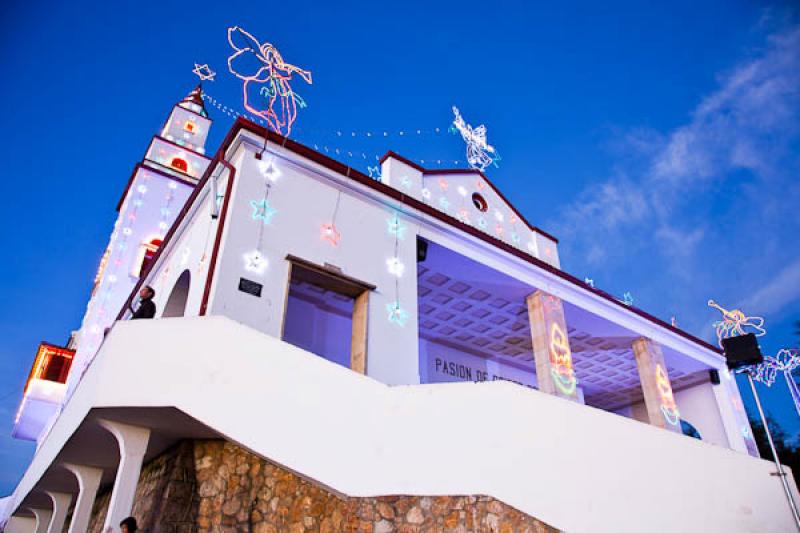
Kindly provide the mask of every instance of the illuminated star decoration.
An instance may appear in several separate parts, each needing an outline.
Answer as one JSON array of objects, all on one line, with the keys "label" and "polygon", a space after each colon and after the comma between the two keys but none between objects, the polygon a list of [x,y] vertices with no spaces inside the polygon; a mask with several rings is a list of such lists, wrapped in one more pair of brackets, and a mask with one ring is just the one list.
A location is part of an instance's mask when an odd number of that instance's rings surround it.
[{"label": "illuminated star decoration", "polygon": [[402,277],[404,272],[405,266],[398,257],[393,257],[386,260],[387,268],[388,272],[393,275],[397,277]]},{"label": "illuminated star decoration", "polygon": [[442,196],[439,201],[439,204],[443,210],[448,210],[450,203],[448,199],[446,197]]},{"label": "illuminated star decoration", "polygon": [[[265,120],[272,130],[288,137],[297,115],[297,106],[305,107],[305,101],[293,91],[290,82],[296,73],[308,84],[312,83],[311,72],[285,62],[276,48],[270,42],[261,43],[250,34],[237,26],[228,28],[228,41],[234,52],[228,57],[228,70],[243,82],[243,92],[244,106],[247,111]],[[251,102],[249,91],[251,84],[261,86],[254,102]],[[234,67],[234,61],[243,68],[246,59],[249,65],[258,65],[245,72],[241,72]]]},{"label": "illuminated star decoration", "polygon": [[368,166],[368,169],[369,177],[379,181],[382,179],[381,168],[377,165],[375,166]]},{"label": "illuminated star decoration", "polygon": [[245,263],[245,269],[249,271],[260,275],[264,273],[268,265],[268,261],[257,249],[243,255]]},{"label": "illuminated star decoration", "polygon": [[333,223],[326,223],[321,226],[321,239],[329,242],[333,246],[338,246],[341,236]]},{"label": "illuminated star decoration", "polygon": [[486,128],[483,124],[475,128],[465,122],[456,106],[452,107],[455,117],[451,127],[451,132],[459,132],[462,138],[467,145],[467,161],[472,168],[483,171],[490,165],[493,164],[497,167],[497,161],[501,159],[494,147],[487,143],[486,134]]},{"label": "illuminated star decoration", "polygon": [[595,287],[593,279],[586,277],[584,280],[585,283],[589,286],[593,288]]},{"label": "illuminated star decoration", "polygon": [[216,74],[215,72],[211,70],[208,64],[201,65],[196,63],[192,72],[198,76],[201,81],[214,81]]},{"label": "illuminated star decoration", "polygon": [[634,300],[630,292],[625,292],[623,295],[623,302],[624,304],[629,306],[633,305],[634,301]]},{"label": "illuminated star decoration", "polygon": [[265,224],[270,224],[273,217],[277,211],[269,205],[269,201],[265,199],[258,201],[253,200],[249,202],[254,211],[252,215],[253,220],[261,220]]},{"label": "illuminated star decoration", "polygon": [[796,349],[781,349],[775,357],[767,356],[761,364],[754,367],[750,371],[753,378],[769,387],[774,383],[778,372],[782,372],[797,412],[800,416],[800,391],[797,384],[793,378],[792,372],[800,366],[800,352]]},{"label": "illuminated star decoration", "polygon": [[395,214],[394,217],[387,219],[387,227],[388,233],[392,235],[396,235],[401,240],[405,238],[405,234],[406,226],[402,224],[397,214]]},{"label": "illuminated star decoration", "polygon": [[388,319],[390,322],[402,327],[405,326],[408,316],[408,312],[401,308],[399,302],[393,302],[386,305],[386,309],[388,313]]},{"label": "illuminated star decoration", "polygon": [[751,317],[747,316],[740,310],[736,309],[732,310],[728,310],[722,307],[713,300],[708,300],[708,306],[719,310],[723,316],[722,320],[714,323],[714,325],[718,339],[719,346],[722,347],[722,340],[729,337],[743,335],[749,332],[744,329],[749,327],[757,337],[765,335],[767,331],[763,328],[764,320],[762,317]]}]

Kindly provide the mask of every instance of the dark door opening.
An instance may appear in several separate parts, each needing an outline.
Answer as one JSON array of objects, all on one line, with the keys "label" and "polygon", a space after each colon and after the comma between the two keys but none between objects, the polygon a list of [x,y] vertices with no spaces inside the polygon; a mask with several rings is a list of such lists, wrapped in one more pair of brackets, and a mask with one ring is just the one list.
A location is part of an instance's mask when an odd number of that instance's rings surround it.
[{"label": "dark door opening", "polygon": [[332,268],[319,266],[289,255],[291,263],[289,285],[283,327],[283,340],[333,362],[361,373],[366,372],[366,340],[368,293],[375,287],[343,275]]}]

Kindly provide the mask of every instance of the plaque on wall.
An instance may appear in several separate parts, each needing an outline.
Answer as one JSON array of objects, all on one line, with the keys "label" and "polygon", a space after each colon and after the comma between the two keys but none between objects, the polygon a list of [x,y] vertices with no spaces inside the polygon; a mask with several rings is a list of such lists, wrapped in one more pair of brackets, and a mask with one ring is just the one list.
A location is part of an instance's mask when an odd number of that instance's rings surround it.
[{"label": "plaque on wall", "polygon": [[240,278],[239,285],[238,287],[240,291],[259,297],[261,296],[263,285],[254,281],[243,278]]}]

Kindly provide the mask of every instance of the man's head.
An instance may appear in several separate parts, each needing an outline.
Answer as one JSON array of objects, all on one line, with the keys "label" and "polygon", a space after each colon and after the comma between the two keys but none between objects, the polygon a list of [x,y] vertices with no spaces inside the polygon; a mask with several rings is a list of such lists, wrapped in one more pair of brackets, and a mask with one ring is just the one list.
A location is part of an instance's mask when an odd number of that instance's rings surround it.
[{"label": "man's head", "polygon": [[140,290],[139,294],[141,299],[151,299],[155,296],[155,292],[153,288],[149,286],[145,286]]},{"label": "man's head", "polygon": [[134,517],[126,517],[120,524],[120,528],[123,533],[135,533],[137,530],[137,523]]}]

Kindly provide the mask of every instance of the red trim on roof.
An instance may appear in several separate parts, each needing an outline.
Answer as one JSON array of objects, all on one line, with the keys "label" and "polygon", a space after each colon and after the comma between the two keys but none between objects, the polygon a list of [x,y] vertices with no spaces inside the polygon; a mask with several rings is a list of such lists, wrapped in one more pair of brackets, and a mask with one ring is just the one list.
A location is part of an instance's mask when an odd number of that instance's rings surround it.
[{"label": "red trim on roof", "polygon": [[418,164],[392,151],[387,151],[379,160],[380,164],[383,164],[390,157],[408,165],[417,170],[424,173],[426,172],[426,169]]},{"label": "red trim on roof", "polygon": [[456,175],[473,174],[481,177],[492,189],[509,207],[522,222],[531,230],[557,243],[560,241],[551,234],[531,224],[513,205],[492,182],[488,179],[484,173],[476,169],[427,169],[402,156],[392,151],[388,151],[380,160],[381,164],[388,159],[392,158],[411,166],[424,174],[434,175],[445,174]]}]

